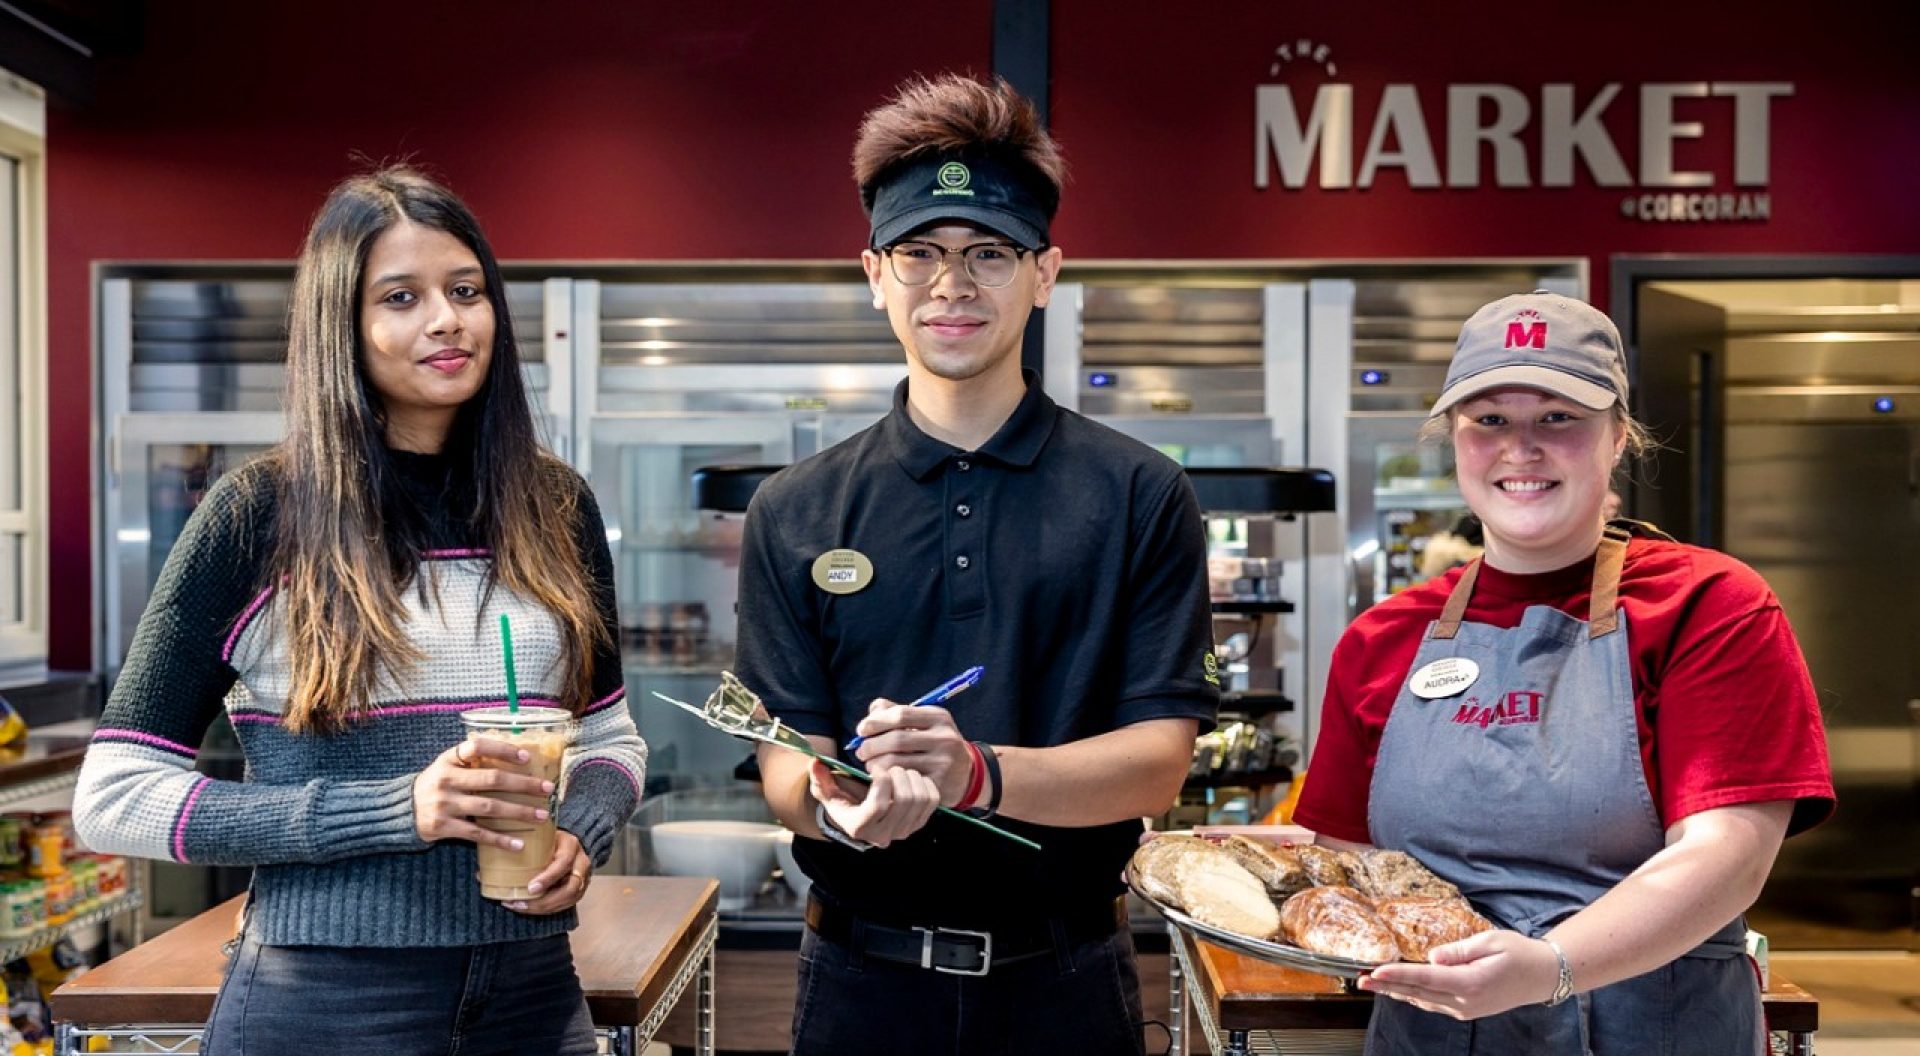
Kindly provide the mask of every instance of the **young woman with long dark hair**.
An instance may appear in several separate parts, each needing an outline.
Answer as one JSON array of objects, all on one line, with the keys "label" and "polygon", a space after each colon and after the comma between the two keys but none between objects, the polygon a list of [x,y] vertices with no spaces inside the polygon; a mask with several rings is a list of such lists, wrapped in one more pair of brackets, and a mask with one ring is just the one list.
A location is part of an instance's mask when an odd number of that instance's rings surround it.
[{"label": "young woman with long dark hair", "polygon": [[[584,480],[539,447],[497,262],[472,213],[447,189],[407,168],[389,168],[340,183],[315,218],[298,263],[291,305],[285,440],[267,455],[219,480],[199,506],[161,573],[82,770],[74,815],[81,837],[94,848],[175,861],[256,867],[242,937],[207,1031],[206,1053],[592,1053],[595,1042],[565,936],[590,876],[637,803],[646,754],[625,706],[610,558],[598,509]],[[510,616],[523,701],[566,708],[580,720],[557,792],[557,850],[523,901],[488,901],[476,881],[476,843],[518,848],[517,838],[478,826],[476,817],[544,820],[548,811],[498,798],[499,793],[553,796],[551,783],[482,764],[525,754],[503,741],[464,741],[461,712],[504,702],[499,615]],[[246,781],[216,781],[194,771],[195,745],[224,711],[248,757]]]}]

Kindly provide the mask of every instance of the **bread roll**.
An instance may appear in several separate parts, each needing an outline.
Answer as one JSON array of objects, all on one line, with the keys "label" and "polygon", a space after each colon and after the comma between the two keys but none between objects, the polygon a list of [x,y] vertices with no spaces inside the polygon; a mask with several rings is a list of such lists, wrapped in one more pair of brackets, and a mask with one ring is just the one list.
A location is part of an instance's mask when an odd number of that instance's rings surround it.
[{"label": "bread roll", "polygon": [[1373,964],[1398,960],[1400,952],[1390,929],[1367,905],[1358,890],[1343,886],[1314,887],[1290,897],[1281,908],[1282,932],[1290,943],[1311,952]]},{"label": "bread roll", "polygon": [[1282,899],[1312,886],[1313,882],[1297,854],[1292,849],[1237,835],[1227,837],[1222,845],[1224,849],[1258,878],[1265,886],[1270,895]]},{"label": "bread roll", "polygon": [[1185,836],[1159,836],[1135,852],[1131,864],[1137,883],[1150,897],[1176,907],[1205,924],[1257,939],[1272,939],[1280,931],[1279,913],[1262,882],[1230,854],[1207,841]]},{"label": "bread roll", "polygon": [[1397,850],[1370,849],[1358,855],[1362,867],[1353,877],[1354,885],[1372,900],[1392,898],[1447,898],[1460,896],[1458,888],[1437,876],[1411,855]]},{"label": "bread roll", "polygon": [[1352,853],[1315,845],[1306,845],[1295,848],[1298,858],[1316,886],[1355,886],[1355,878],[1350,874],[1361,868],[1360,858]]},{"label": "bread roll", "polygon": [[1465,899],[1457,897],[1442,898],[1390,898],[1377,901],[1374,906],[1375,911],[1391,931],[1402,956],[1411,961],[1427,962],[1433,948],[1492,929],[1492,923],[1476,912]]}]

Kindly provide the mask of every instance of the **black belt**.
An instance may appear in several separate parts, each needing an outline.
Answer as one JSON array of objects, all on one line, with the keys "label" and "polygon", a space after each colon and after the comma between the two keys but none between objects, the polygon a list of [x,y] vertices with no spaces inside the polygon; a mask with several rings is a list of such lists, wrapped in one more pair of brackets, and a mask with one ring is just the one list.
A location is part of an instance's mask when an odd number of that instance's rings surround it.
[{"label": "black belt", "polygon": [[1014,926],[977,930],[944,927],[896,926],[882,924],[827,903],[817,896],[809,898],[805,922],[820,936],[866,956],[952,974],[985,975],[992,966],[1025,960],[1056,950],[1056,935],[1070,944],[1109,937],[1127,924],[1124,900],[1117,898],[1089,910]]}]

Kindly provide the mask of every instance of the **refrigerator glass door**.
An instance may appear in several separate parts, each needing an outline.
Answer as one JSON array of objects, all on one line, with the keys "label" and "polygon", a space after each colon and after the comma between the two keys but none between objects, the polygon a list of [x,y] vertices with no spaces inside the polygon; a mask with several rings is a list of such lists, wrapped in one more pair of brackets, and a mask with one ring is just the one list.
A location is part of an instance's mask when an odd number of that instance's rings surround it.
[{"label": "refrigerator glass door", "polygon": [[652,690],[694,703],[706,699],[732,661],[742,517],[692,508],[691,474],[701,467],[734,464],[785,464],[792,460],[797,426],[811,416],[772,413],[753,415],[605,415],[591,422],[592,450],[590,479],[602,511],[615,561],[623,656],[631,711],[650,748],[649,776],[679,787],[725,783],[749,751],[689,716],[652,698]]},{"label": "refrigerator glass door", "polygon": [[1473,552],[1461,549],[1450,537],[1467,510],[1458,490],[1450,444],[1420,444],[1415,437],[1425,416],[1396,413],[1353,412],[1350,416],[1348,456],[1349,553],[1354,579],[1352,615],[1452,567]]},{"label": "refrigerator glass door", "polygon": [[236,413],[228,414],[147,414],[122,416],[109,469],[106,634],[108,669],[119,670],[137,623],[173,545],[209,486],[226,472],[262,453],[281,437],[281,418],[277,413]]}]

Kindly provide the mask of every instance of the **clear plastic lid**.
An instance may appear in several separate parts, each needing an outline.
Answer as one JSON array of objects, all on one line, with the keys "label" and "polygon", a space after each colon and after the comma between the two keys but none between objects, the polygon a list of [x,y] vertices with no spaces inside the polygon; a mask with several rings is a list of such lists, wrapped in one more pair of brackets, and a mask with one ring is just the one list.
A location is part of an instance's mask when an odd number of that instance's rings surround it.
[{"label": "clear plastic lid", "polygon": [[574,716],[564,709],[539,706],[521,706],[516,713],[503,705],[461,712],[461,718],[467,727],[482,729],[522,729],[540,727],[564,726],[574,722]]}]

